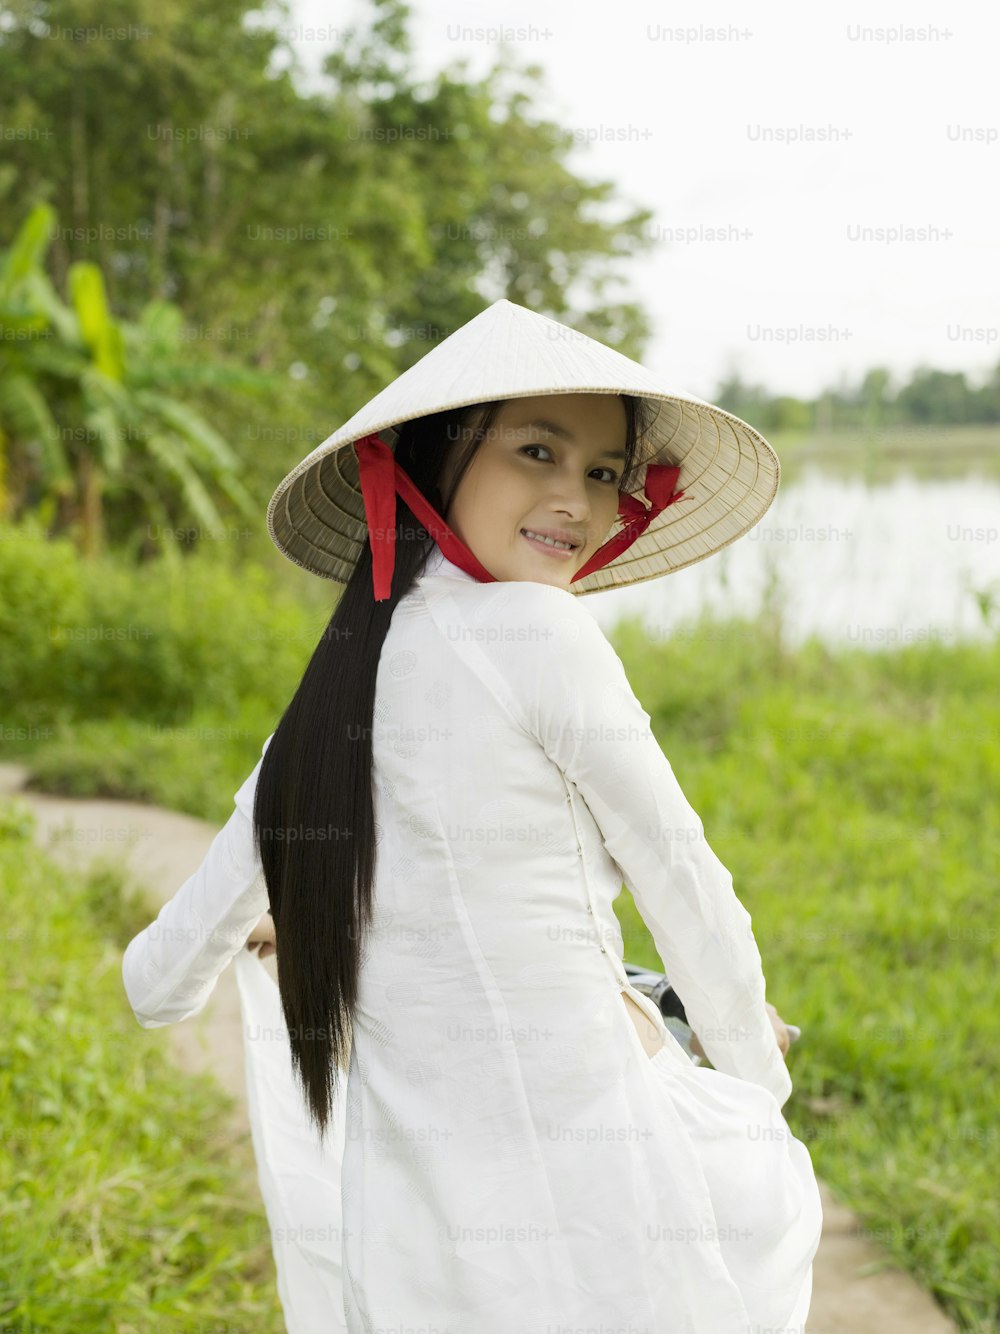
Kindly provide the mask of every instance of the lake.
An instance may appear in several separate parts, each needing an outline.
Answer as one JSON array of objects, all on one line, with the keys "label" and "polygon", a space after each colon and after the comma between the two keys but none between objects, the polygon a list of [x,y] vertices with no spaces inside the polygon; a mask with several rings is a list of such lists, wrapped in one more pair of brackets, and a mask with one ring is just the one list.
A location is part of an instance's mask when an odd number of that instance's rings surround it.
[{"label": "lake", "polygon": [[995,478],[992,458],[981,471],[964,459],[960,476],[924,476],[903,464],[894,464],[875,481],[831,464],[798,459],[789,468],[780,449],[783,475],[775,501],[757,525],[729,547],[681,571],[634,587],[587,595],[586,605],[607,632],[622,615],[639,614],[651,637],[672,635],[703,608],[720,617],[735,614],[756,615],[770,600],[781,609],[785,642],[794,647],[812,634],[830,644],[882,648],[935,639],[947,645],[962,639],[994,639],[1000,626],[1000,482]]}]

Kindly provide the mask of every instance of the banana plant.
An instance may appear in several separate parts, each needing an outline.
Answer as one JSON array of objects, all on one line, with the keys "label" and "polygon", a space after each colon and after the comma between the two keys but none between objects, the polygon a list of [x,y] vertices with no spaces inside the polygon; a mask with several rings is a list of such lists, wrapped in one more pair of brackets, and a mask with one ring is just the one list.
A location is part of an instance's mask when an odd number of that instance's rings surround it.
[{"label": "banana plant", "polygon": [[171,302],[151,300],[134,323],[114,319],[100,268],[91,262],[71,263],[67,275],[68,305],[61,300],[44,270],[44,260],[56,214],[48,204],[38,204],[23,223],[0,264],[0,514],[11,517],[28,508],[60,513],[84,555],[97,555],[103,547],[105,499],[108,495],[159,521],[155,531],[171,553],[177,556],[176,526],[188,516],[211,528],[225,524],[216,499],[224,495],[240,515],[251,516],[259,506],[240,480],[240,459],[191,401],[192,391],[233,386],[256,389],[269,387],[277,378],[260,371],[219,365],[193,366],[181,346],[182,313]]},{"label": "banana plant", "polygon": [[64,496],[73,490],[73,476],[45,386],[51,378],[74,378],[80,370],[80,357],[67,346],[74,332],[72,322],[48,279],[42,263],[55,213],[45,204],[36,207],[18,231],[0,267],[0,459],[0,513],[7,515],[19,500],[20,479],[13,455],[19,442],[36,467],[44,493]]}]

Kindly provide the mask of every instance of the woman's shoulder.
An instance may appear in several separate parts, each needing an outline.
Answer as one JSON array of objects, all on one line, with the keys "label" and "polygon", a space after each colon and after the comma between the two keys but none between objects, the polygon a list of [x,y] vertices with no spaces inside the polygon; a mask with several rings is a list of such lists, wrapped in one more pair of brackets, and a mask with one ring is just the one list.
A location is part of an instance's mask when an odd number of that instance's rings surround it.
[{"label": "woman's shoulder", "polygon": [[593,614],[567,589],[535,581],[499,581],[489,584],[463,583],[447,601],[443,616],[436,606],[432,612],[440,630],[461,655],[485,668],[487,662],[509,683],[520,683],[520,693],[526,692],[534,699],[564,696],[560,708],[609,690],[632,694],[622,661]]}]

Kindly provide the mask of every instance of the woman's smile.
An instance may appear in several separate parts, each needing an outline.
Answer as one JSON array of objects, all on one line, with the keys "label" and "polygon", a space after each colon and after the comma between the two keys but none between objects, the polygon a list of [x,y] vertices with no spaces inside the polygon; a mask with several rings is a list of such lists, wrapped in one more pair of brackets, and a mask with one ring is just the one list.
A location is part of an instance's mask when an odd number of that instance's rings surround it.
[{"label": "woman's smile", "polygon": [[527,540],[529,544],[551,558],[566,560],[573,560],[579,544],[570,545],[561,543],[557,543],[555,539],[544,537],[530,529],[521,529],[521,536]]}]

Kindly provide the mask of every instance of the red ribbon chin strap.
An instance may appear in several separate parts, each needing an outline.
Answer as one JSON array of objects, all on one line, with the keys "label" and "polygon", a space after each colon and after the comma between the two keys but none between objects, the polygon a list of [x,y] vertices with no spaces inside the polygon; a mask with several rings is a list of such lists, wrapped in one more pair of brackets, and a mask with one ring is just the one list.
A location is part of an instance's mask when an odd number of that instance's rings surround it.
[{"label": "red ribbon chin strap", "polygon": [[605,566],[633,544],[646,530],[654,518],[666,508],[680,499],[693,499],[682,490],[675,490],[681,466],[649,463],[646,468],[644,496],[650,503],[647,509],[635,495],[627,492],[621,494],[618,514],[624,521],[623,528],[604,543],[574,576],[572,582],[584,577]]},{"label": "red ribbon chin strap", "polygon": [[491,582],[496,580],[447,524],[396,461],[390,447],[375,433],[354,443],[359,462],[359,475],[368,527],[368,538],[372,556],[374,601],[384,601],[390,596],[395,556],[396,524],[396,493],[400,494],[437,543],[445,556],[481,582]]},{"label": "red ribbon chin strap", "polygon": [[[374,601],[384,601],[390,596],[395,557],[396,521],[396,494],[401,495],[449,560],[481,582],[495,582],[495,578],[451,529],[396,461],[391,449],[377,434],[370,434],[355,442],[372,559]],[[617,514],[624,519],[624,527],[600,547],[574,577],[573,582],[608,564],[632,544],[664,508],[685,496],[684,492],[674,490],[680,471],[680,466],[648,464],[643,494],[650,503],[648,508],[630,493],[622,493]]]}]

